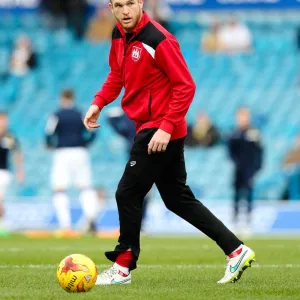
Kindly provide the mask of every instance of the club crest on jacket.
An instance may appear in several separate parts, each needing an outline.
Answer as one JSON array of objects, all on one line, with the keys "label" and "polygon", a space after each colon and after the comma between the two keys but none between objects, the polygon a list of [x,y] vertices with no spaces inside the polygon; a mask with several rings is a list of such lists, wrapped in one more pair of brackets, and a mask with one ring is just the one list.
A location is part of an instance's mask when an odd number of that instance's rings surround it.
[{"label": "club crest on jacket", "polygon": [[135,62],[139,60],[141,56],[142,49],[138,47],[134,46],[133,45],[132,54],[132,58],[134,62],[135,60]]}]

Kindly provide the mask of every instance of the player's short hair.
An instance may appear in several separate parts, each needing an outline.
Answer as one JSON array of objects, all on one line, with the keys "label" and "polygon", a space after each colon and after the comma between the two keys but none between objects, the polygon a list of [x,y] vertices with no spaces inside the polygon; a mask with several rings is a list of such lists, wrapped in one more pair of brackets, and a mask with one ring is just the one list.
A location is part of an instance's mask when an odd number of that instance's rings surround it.
[{"label": "player's short hair", "polygon": [[74,96],[74,92],[70,89],[66,89],[62,91],[61,96],[64,98],[71,100],[73,100]]},{"label": "player's short hair", "polygon": [[7,112],[5,111],[0,111],[0,117],[7,116],[8,116]]}]

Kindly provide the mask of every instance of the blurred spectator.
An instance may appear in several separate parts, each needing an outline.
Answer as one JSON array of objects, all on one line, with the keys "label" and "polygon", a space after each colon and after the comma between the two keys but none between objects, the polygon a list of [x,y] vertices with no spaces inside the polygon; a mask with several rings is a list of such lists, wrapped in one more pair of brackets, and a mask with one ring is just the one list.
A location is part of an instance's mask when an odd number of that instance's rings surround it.
[{"label": "blurred spectator", "polygon": [[144,3],[145,8],[147,12],[153,19],[159,23],[168,30],[170,31],[169,23],[169,19],[170,19],[172,13],[168,4],[166,0],[146,0]]},{"label": "blurred spectator", "polygon": [[0,112],[0,236],[7,233],[4,226],[4,198],[9,187],[11,180],[12,175],[11,175],[9,163],[9,158],[10,154],[15,154],[15,161],[16,177],[19,183],[23,183],[24,181],[23,159],[19,144],[17,140],[13,135],[9,133],[8,128],[8,115],[4,112]]},{"label": "blurred spectator", "polygon": [[91,41],[95,42],[103,40],[110,40],[112,35],[113,28],[115,24],[115,20],[114,20],[113,16],[108,8],[104,8],[100,7],[96,12],[95,16],[92,18],[88,26],[87,35],[87,39],[91,40]]},{"label": "blurred spectator", "polygon": [[243,24],[238,22],[234,18],[228,22],[228,23],[224,25],[219,29],[218,36],[218,43],[220,52],[233,53],[241,53],[250,51],[252,46],[252,35],[250,31],[247,26]]},{"label": "blurred spectator", "polygon": [[233,132],[228,141],[229,154],[235,168],[234,175],[234,189],[235,193],[234,198],[234,212],[233,221],[236,226],[238,222],[240,201],[245,197],[248,205],[247,210],[247,222],[250,227],[251,221],[251,217],[253,197],[253,187],[255,176],[262,166],[263,154],[263,150],[261,142],[261,136],[259,130],[251,126],[251,114],[248,108],[242,107],[237,111],[236,118],[237,127]]},{"label": "blurred spectator", "polygon": [[300,136],[299,134],[296,138],[294,146],[288,151],[284,159],[282,166],[284,168],[288,168],[293,166],[299,163],[300,161]]},{"label": "blurred spectator", "polygon": [[220,27],[220,23],[217,21],[215,21],[208,29],[204,34],[201,41],[201,49],[206,52],[218,52],[219,50],[219,40],[218,36]]},{"label": "blurred spectator", "polygon": [[92,186],[92,174],[89,154],[86,148],[93,142],[96,136],[96,131],[88,132],[83,125],[81,112],[75,107],[74,100],[74,93],[70,90],[66,90],[61,93],[60,109],[51,116],[48,120],[46,128],[46,142],[49,149],[55,149],[51,178],[51,182],[53,191],[53,201],[61,231],[61,236],[71,236],[75,233],[71,230],[71,225],[70,205],[67,190],[73,185],[80,190],[80,198],[85,218],[89,222],[89,226],[92,230],[99,211],[99,203],[97,195]]},{"label": "blurred spectator", "polygon": [[296,136],[296,137],[294,146],[288,151],[285,157],[281,166],[284,170],[288,171],[287,174],[288,175],[285,189],[284,190],[281,197],[282,200],[299,199],[300,193],[300,168],[299,170],[300,162],[300,135]]},{"label": "blurred spectator", "polygon": [[21,36],[16,40],[15,45],[15,47],[13,51],[11,56],[10,67],[10,74],[16,76],[22,76],[26,75],[29,71],[37,66],[37,60],[35,52],[33,51],[30,39],[26,36]]},{"label": "blurred spectator", "polygon": [[42,0],[42,8],[51,15],[54,19],[51,25],[56,26],[56,20],[61,18],[65,20],[68,26],[74,30],[77,38],[79,39],[83,37],[85,32],[86,24],[87,4],[86,0]]},{"label": "blurred spectator", "polygon": [[37,56],[32,48],[30,39],[27,36],[23,35],[16,39],[14,48],[11,54],[9,62],[9,69],[3,75],[3,83],[1,87],[0,92],[1,102],[7,106],[13,103],[18,97],[20,90],[21,84],[23,81],[23,77],[31,73],[29,72],[37,67]]},{"label": "blurred spectator", "polygon": [[220,139],[220,135],[217,128],[213,125],[210,119],[206,113],[204,112],[200,112],[197,117],[196,123],[193,127],[189,126],[188,131],[188,135],[186,139],[186,145],[191,146],[199,145],[205,147],[211,147],[218,143]]}]

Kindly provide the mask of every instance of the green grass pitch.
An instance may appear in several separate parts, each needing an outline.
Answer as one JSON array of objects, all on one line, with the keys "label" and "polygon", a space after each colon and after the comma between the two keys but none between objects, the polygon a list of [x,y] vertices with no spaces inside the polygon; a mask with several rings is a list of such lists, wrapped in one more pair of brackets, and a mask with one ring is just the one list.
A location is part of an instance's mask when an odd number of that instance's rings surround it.
[{"label": "green grass pitch", "polygon": [[78,294],[69,294],[60,288],[56,279],[56,268],[61,259],[72,253],[82,253],[93,259],[99,267],[99,272],[109,266],[109,262],[104,258],[103,251],[112,249],[116,241],[88,237],[76,239],[33,239],[17,236],[13,236],[0,239],[0,299],[106,299],[110,300],[117,299],[156,299],[186,299],[240,299],[300,299],[300,239],[288,239],[262,238],[246,241],[247,245],[255,249],[257,262],[251,268],[246,271],[238,283],[218,286],[215,282],[223,276],[225,263],[225,257],[221,250],[212,242],[206,238],[186,237],[142,237],[142,250],[139,262],[139,268],[132,273],[133,284],[126,286],[117,286],[95,287],[88,293]]}]

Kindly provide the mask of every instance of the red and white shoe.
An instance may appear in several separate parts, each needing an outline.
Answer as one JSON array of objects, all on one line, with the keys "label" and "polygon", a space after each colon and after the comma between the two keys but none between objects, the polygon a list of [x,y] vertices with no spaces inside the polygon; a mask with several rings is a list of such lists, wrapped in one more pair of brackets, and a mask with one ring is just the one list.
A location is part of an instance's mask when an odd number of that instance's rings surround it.
[{"label": "red and white shoe", "polygon": [[113,284],[117,285],[130,284],[131,282],[131,274],[125,274],[119,270],[113,265],[113,266],[106,270],[100,274],[99,274],[97,278],[96,285],[109,285]]}]

